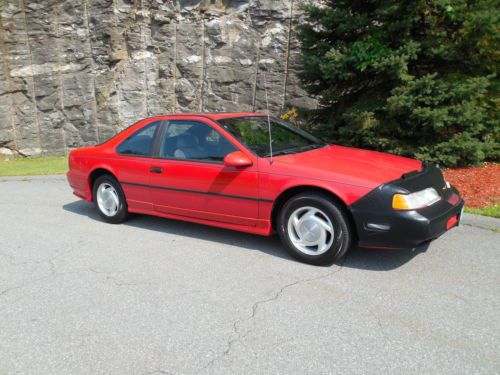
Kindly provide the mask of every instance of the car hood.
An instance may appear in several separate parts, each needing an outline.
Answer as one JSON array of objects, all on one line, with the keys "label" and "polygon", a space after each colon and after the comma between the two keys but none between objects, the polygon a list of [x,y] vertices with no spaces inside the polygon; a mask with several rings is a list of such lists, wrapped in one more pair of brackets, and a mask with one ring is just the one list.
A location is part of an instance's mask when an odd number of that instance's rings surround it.
[{"label": "car hood", "polygon": [[284,155],[274,157],[273,164],[275,168],[283,169],[281,172],[291,175],[327,180],[367,187],[374,188],[382,184],[399,178],[406,173],[422,169],[422,163],[416,160],[390,154],[334,145],[296,154]]}]

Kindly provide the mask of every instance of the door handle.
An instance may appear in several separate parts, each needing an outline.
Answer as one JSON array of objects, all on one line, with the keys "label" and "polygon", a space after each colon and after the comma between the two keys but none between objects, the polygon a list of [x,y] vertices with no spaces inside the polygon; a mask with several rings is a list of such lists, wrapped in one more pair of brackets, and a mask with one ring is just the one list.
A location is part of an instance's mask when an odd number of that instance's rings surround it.
[{"label": "door handle", "polygon": [[163,172],[163,168],[159,167],[151,167],[150,170],[151,173],[161,173]]}]

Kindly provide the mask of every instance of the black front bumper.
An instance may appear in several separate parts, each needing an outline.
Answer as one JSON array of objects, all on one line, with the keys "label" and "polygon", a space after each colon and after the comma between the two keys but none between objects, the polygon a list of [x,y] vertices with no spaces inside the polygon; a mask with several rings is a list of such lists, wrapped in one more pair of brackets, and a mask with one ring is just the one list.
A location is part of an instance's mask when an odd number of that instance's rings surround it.
[{"label": "black front bumper", "polygon": [[[399,179],[380,186],[350,206],[356,227],[360,247],[401,248],[415,248],[442,235],[446,231],[459,224],[461,214],[464,203],[457,190],[453,187],[447,187],[441,172],[438,168],[431,166],[425,166],[422,171],[409,174]],[[409,193],[419,191],[429,187],[436,188],[441,197],[440,201],[428,207],[416,210],[402,211],[392,209],[392,196],[397,193]]]}]

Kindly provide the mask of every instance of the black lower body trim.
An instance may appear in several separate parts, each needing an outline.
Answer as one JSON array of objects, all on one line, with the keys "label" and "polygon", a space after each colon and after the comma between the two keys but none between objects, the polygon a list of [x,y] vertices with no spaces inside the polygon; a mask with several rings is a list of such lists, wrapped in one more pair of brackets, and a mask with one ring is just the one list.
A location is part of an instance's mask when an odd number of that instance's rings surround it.
[{"label": "black lower body trim", "polygon": [[145,187],[155,189],[175,191],[206,195],[219,196],[227,198],[240,199],[257,201],[268,202],[273,202],[273,200],[251,197],[225,194],[212,192],[185,189],[168,187],[152,185],[120,181],[121,184],[126,185]]},{"label": "black lower body trim", "polygon": [[[439,237],[453,227],[459,224],[461,211],[464,204],[462,199],[454,207],[446,202],[435,203],[436,207],[432,207],[432,213],[419,211],[394,211],[391,213],[366,212],[354,214],[359,240],[358,246],[363,247],[400,248],[414,248]],[[370,228],[367,224],[371,223],[382,223],[386,229],[384,230]]]}]

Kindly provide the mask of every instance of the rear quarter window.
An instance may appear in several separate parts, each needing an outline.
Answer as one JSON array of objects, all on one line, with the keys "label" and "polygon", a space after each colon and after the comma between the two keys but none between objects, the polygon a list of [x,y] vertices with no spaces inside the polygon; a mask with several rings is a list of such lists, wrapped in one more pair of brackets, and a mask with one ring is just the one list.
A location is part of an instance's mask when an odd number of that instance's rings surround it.
[{"label": "rear quarter window", "polygon": [[139,130],[131,135],[122,142],[117,148],[117,152],[122,155],[141,156],[149,157],[152,156],[155,135],[162,121],[158,121],[150,124]]}]

